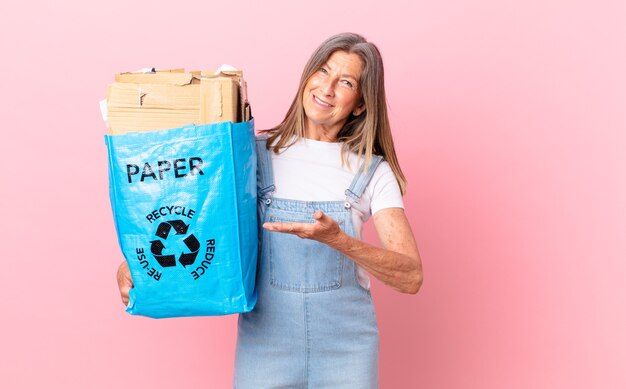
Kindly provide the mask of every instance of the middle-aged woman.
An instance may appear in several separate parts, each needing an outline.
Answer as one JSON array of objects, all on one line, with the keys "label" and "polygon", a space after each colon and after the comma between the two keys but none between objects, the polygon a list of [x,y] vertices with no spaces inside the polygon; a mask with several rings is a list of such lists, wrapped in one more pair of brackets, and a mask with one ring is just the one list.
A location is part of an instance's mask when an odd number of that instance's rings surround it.
[{"label": "middle-aged woman", "polygon": [[[382,59],[377,47],[358,34],[345,33],[331,37],[318,47],[304,68],[297,94],[283,122],[257,139],[259,216],[261,245],[257,281],[258,300],[254,310],[239,317],[234,387],[242,389],[289,388],[378,388],[378,332],[367,272],[399,292],[416,293],[422,284],[421,261],[412,232],[404,212],[402,198],[406,183],[395,154],[387,113]],[[382,248],[373,246],[360,240],[363,223],[371,216]],[[123,301],[127,301],[132,281],[127,267],[122,264],[117,274]]]},{"label": "middle-aged woman", "polygon": [[[378,331],[366,271],[396,290],[407,293],[417,293],[422,281],[421,262],[414,238],[403,209],[402,196],[406,183],[395,154],[387,113],[382,59],[376,47],[357,34],[339,34],[328,39],[314,52],[304,69],[297,94],[283,122],[258,139],[259,168],[258,172],[261,231],[261,255],[257,279],[258,301],[254,310],[240,316],[235,369],[235,388],[374,388],[378,386]],[[375,247],[360,240],[362,226],[371,214],[382,248]]]}]

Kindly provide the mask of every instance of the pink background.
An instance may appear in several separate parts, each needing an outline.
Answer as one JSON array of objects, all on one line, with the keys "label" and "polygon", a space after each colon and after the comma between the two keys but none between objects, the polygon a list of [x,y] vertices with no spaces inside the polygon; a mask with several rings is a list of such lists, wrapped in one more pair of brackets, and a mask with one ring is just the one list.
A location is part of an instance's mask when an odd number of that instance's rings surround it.
[{"label": "pink background", "polygon": [[155,321],[125,314],[115,283],[115,269],[122,259],[114,231],[109,201],[103,124],[97,105],[114,73],[148,66],[211,69],[225,62],[244,69],[259,130],[276,124],[283,116],[295,92],[302,67],[313,49],[325,38],[340,31],[358,31],[379,45],[385,59],[389,104],[399,158],[410,182],[405,206],[424,260],[425,284],[417,296],[401,295],[376,282],[373,286],[381,333],[382,388],[626,388],[626,254],[626,4],[622,1],[370,1],[254,2],[249,3],[116,1],[27,1],[3,7],[0,26],[0,51],[2,55],[2,111],[0,233],[2,239],[0,357],[0,388],[228,388],[231,382],[236,316]]}]

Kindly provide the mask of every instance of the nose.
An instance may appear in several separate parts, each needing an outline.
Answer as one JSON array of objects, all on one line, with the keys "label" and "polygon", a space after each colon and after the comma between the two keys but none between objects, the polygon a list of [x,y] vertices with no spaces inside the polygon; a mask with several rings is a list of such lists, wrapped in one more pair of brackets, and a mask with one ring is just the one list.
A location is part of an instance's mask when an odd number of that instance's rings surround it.
[{"label": "nose", "polygon": [[320,82],[320,89],[322,93],[326,96],[334,96],[334,80],[330,77],[329,77],[322,79]]}]

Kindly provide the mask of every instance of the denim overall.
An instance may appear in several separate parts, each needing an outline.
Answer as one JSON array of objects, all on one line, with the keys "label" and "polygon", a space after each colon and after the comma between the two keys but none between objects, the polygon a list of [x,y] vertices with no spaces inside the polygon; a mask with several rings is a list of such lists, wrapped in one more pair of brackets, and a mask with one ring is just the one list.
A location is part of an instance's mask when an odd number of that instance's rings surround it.
[{"label": "denim overall", "polygon": [[[260,253],[256,287],[258,295],[257,304],[251,312],[241,314],[238,323],[238,335],[233,388],[242,389],[293,388],[336,388],[366,389],[378,387],[378,332],[375,313],[370,292],[359,285],[355,263],[337,251],[322,243],[286,233],[270,232],[260,227]],[[301,201],[272,198],[274,188],[271,153],[266,147],[266,138],[258,138],[257,142],[258,174],[259,226],[265,221],[300,222],[314,223],[313,212],[321,210],[335,220],[345,233],[355,237],[351,212],[352,205],[359,200],[382,158],[374,155],[365,175],[361,167],[346,193],[346,201]]]}]

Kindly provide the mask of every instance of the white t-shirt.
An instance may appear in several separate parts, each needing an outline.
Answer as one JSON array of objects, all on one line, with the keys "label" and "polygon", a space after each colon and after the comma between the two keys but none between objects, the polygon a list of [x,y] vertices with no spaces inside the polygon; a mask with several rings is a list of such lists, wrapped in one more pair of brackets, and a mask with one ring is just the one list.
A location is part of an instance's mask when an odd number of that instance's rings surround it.
[{"label": "white t-shirt", "polygon": [[[349,164],[342,164],[341,153],[341,143],[333,143],[303,139],[277,154],[272,153],[272,160],[275,188],[273,196],[277,198],[306,201],[346,201],[345,190],[349,188],[361,163],[356,154],[349,154]],[[352,206],[352,216],[354,228],[358,238],[360,239],[363,225],[373,214],[382,209],[389,208],[404,208],[400,188],[392,171],[387,162],[383,160],[375,172],[359,201]],[[369,279],[365,271],[358,267],[359,284],[369,290]]]}]

